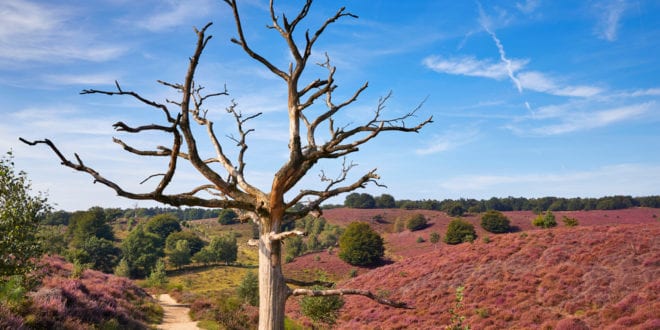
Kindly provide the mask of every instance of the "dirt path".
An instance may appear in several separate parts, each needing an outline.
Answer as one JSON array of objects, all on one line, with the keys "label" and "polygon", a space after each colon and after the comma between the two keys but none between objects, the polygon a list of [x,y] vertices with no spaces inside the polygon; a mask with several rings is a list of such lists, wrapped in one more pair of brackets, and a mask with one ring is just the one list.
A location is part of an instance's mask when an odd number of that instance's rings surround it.
[{"label": "dirt path", "polygon": [[197,326],[197,322],[192,321],[188,314],[190,310],[187,305],[178,304],[169,294],[160,294],[158,297],[158,301],[164,310],[163,322],[156,328],[161,329],[192,330],[201,329]]}]

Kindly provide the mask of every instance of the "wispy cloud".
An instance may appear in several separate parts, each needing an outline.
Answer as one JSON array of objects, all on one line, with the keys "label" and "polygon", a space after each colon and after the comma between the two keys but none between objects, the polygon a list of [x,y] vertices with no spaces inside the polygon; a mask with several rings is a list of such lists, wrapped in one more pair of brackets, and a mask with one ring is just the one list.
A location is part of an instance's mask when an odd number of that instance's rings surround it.
[{"label": "wispy cloud", "polygon": [[420,155],[427,155],[434,154],[450,150],[472,142],[478,138],[479,130],[475,127],[471,128],[464,128],[451,130],[441,135],[437,135],[433,137],[426,147],[417,149],[415,152]]},{"label": "wispy cloud", "polygon": [[21,0],[7,0],[0,3],[0,12],[3,18],[0,22],[0,61],[5,60],[16,62],[36,61],[41,62],[54,62],[70,60],[103,61],[118,57],[126,51],[126,47],[97,41],[94,35],[85,34],[84,30],[68,26],[69,19],[73,16],[73,12],[61,7]]},{"label": "wispy cloud", "polygon": [[187,1],[175,1],[169,0],[157,8],[155,12],[140,22],[139,26],[147,29],[151,31],[161,31],[170,29],[184,24],[193,25],[191,22],[197,22],[199,18],[207,16],[211,11],[213,5],[212,1],[207,0]]},{"label": "wispy cloud", "polygon": [[591,110],[583,110],[597,107],[597,105],[581,102],[569,103],[557,106],[555,105],[539,108],[533,115],[524,119],[520,122],[508,125],[507,128],[516,133],[522,135],[545,136],[557,135],[603,127],[626,121],[637,119],[646,114],[657,107],[656,101],[641,103],[612,108]]},{"label": "wispy cloud", "polygon": [[509,70],[516,71],[522,68],[528,61],[524,60],[511,60],[507,69],[507,64],[500,62],[495,62],[487,60],[479,60],[471,56],[445,58],[438,56],[430,56],[423,59],[423,64],[427,67],[437,72],[456,75],[460,75],[489,78],[501,80],[509,76]]},{"label": "wispy cloud", "polygon": [[116,80],[121,80],[121,75],[114,73],[98,73],[96,74],[51,74],[43,75],[40,79],[48,84],[53,85],[111,85]]},{"label": "wispy cloud", "polygon": [[608,41],[615,41],[617,38],[621,18],[627,8],[626,0],[611,0],[606,2],[599,2],[594,8],[598,16],[598,21],[596,27],[596,32],[600,38],[602,38]]},{"label": "wispy cloud", "polygon": [[518,74],[519,81],[524,88],[527,89],[548,94],[561,96],[580,97],[589,97],[594,96],[602,92],[602,89],[594,86],[580,86],[560,85],[555,80],[540,72],[534,71],[526,71]]},{"label": "wispy cloud", "polygon": [[523,2],[516,2],[516,8],[520,11],[525,14],[529,14],[535,11],[540,4],[541,0],[527,0]]}]

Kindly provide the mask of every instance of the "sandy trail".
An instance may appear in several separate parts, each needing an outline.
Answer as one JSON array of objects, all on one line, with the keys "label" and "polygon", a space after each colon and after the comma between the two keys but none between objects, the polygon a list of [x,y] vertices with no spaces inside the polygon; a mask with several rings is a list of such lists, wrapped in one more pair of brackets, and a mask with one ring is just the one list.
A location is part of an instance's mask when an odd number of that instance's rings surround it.
[{"label": "sandy trail", "polygon": [[156,327],[160,329],[192,330],[201,329],[197,326],[197,322],[192,321],[189,315],[189,309],[187,305],[178,304],[169,294],[160,294],[158,297],[158,301],[164,310],[163,322]]}]

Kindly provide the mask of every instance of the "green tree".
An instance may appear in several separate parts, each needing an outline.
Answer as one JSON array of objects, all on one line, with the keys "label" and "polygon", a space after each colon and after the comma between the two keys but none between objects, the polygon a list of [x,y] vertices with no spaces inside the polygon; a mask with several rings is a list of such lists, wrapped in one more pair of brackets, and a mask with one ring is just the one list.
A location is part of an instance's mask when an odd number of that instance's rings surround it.
[{"label": "green tree", "polygon": [[473,225],[466,221],[459,218],[456,218],[449,223],[444,240],[448,244],[457,244],[465,242],[474,240],[476,237],[476,233]]},{"label": "green tree", "polygon": [[248,303],[253,306],[258,306],[259,294],[258,277],[254,272],[250,271],[245,276],[237,289],[238,296]]},{"label": "green tree", "polygon": [[376,203],[374,198],[370,194],[364,193],[350,193],[346,198],[344,204],[346,207],[364,209],[370,209],[375,207]]},{"label": "green tree", "polygon": [[112,273],[115,266],[119,263],[121,256],[121,249],[115,246],[114,243],[104,238],[99,238],[95,236],[90,236],[77,248],[71,251],[69,259],[76,260],[81,264],[88,264],[93,269],[108,273]]},{"label": "green tree", "polygon": [[121,247],[123,255],[126,259],[129,266],[131,277],[143,277],[149,274],[156,264],[159,259],[164,256],[162,245],[160,245],[161,237],[155,234],[145,230],[143,225],[139,225],[133,229],[122,243]]},{"label": "green tree", "polygon": [[159,214],[154,216],[146,222],[144,229],[148,231],[157,235],[161,240],[161,246],[164,246],[166,238],[171,234],[182,230],[179,220],[174,214],[168,213],[163,214]]},{"label": "green tree", "polygon": [[151,271],[147,279],[147,285],[154,287],[163,288],[166,283],[167,285],[168,281],[166,272],[165,263],[162,259],[158,259],[154,267]]},{"label": "green tree", "polygon": [[[335,323],[339,313],[339,309],[344,305],[344,300],[342,296],[319,297],[307,296],[302,298],[300,302],[301,312],[306,316],[313,320],[316,323],[323,323],[331,326]],[[324,288],[318,287],[313,288],[319,290]]]},{"label": "green tree", "polygon": [[427,219],[421,214],[416,214],[412,216],[406,221],[406,228],[410,230],[411,231],[415,231],[423,229],[427,227]]},{"label": "green tree", "polygon": [[396,202],[394,197],[388,194],[383,194],[375,198],[375,207],[378,208],[395,208],[396,206]]},{"label": "green tree", "polygon": [[37,236],[40,221],[50,210],[46,197],[40,193],[35,196],[31,196],[31,184],[25,172],[15,172],[12,152],[8,153],[0,158],[0,236],[0,276],[22,275],[33,267],[32,259],[40,257],[41,253],[40,245]]},{"label": "green tree", "polygon": [[234,262],[237,260],[238,247],[236,237],[232,235],[223,235],[225,236],[214,237],[209,244],[192,257],[196,262],[200,262],[206,264],[217,262],[224,262],[227,264]]},{"label": "green tree", "polygon": [[454,217],[458,217],[463,216],[466,210],[465,209],[461,203],[455,201],[450,203],[449,204],[446,208],[446,212],[449,216]]},{"label": "green tree", "polygon": [[440,234],[436,232],[432,232],[429,237],[430,242],[435,246],[440,240]]},{"label": "green tree", "polygon": [[190,263],[191,261],[191,250],[189,244],[187,240],[178,240],[175,245],[174,249],[166,249],[166,255],[168,258],[169,263],[171,263],[174,267],[179,268]]},{"label": "green tree", "polygon": [[510,229],[510,221],[503,213],[494,210],[490,210],[483,215],[481,219],[481,227],[487,231],[493,233],[507,233]]},{"label": "green tree", "polygon": [[384,255],[384,245],[383,240],[379,234],[372,229],[367,223],[361,222],[354,222],[349,224],[339,240],[339,249],[340,247],[339,257],[348,263],[354,265],[372,265],[378,262]]},{"label": "green tree", "polygon": [[534,220],[533,218],[532,224],[537,227],[545,228],[549,228],[557,226],[557,223],[554,214],[550,211],[548,211],[543,214],[539,214]]},{"label": "green tree", "polygon": [[105,213],[101,207],[93,207],[86,211],[77,211],[72,214],[69,221],[68,231],[67,233],[71,240],[70,247],[78,248],[91,236],[108,240],[109,241],[114,241],[114,233],[112,228],[106,221]]},{"label": "green tree", "polygon": [[230,209],[223,209],[220,213],[218,217],[218,222],[223,225],[228,225],[236,223],[238,219],[237,213]]},{"label": "green tree", "polygon": [[165,244],[165,250],[171,250],[175,249],[176,244],[178,240],[183,240],[187,241],[190,249],[190,254],[193,255],[200,251],[207,244],[202,239],[193,232],[185,230],[187,231],[172,232],[167,238]]}]

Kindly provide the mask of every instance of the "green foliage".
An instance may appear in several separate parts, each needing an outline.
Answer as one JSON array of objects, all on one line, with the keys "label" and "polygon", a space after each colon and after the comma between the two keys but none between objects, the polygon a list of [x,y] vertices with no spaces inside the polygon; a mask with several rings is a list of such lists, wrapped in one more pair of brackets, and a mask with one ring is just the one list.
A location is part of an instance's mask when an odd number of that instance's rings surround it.
[{"label": "green foliage", "polygon": [[190,249],[190,254],[193,255],[201,250],[206,244],[201,238],[191,231],[178,231],[170,234],[167,238],[165,242],[165,250],[171,250],[175,249],[176,244],[179,240],[183,240],[187,241]]},{"label": "green foliage", "polygon": [[446,234],[444,239],[445,243],[450,244],[457,244],[470,241],[473,241],[476,236],[476,233],[473,225],[466,221],[459,218],[456,218],[449,223]]},{"label": "green foliage", "polygon": [[143,277],[150,273],[153,267],[155,266],[158,259],[164,256],[164,252],[161,243],[161,237],[151,232],[145,230],[143,225],[139,225],[133,229],[122,243],[121,249],[126,260],[129,266],[131,277]]},{"label": "green foliage", "polygon": [[510,229],[510,221],[503,213],[494,210],[490,210],[483,215],[481,219],[481,227],[487,231],[493,233],[507,233]]},{"label": "green foliage", "polygon": [[161,240],[161,246],[164,246],[166,238],[171,234],[182,230],[179,220],[176,215],[167,213],[168,214],[160,214],[153,217],[146,222],[144,229],[149,232],[158,235]]},{"label": "green foliage", "polygon": [[456,288],[455,299],[455,303],[453,307],[449,309],[451,324],[444,329],[449,330],[468,330],[471,328],[467,325],[463,325],[466,317],[461,314],[460,311],[463,307],[462,302],[464,298],[463,293],[464,289],[463,285]]},{"label": "green foliage", "polygon": [[17,173],[14,170],[13,155],[9,152],[4,156],[0,158],[0,232],[2,236],[0,243],[0,276],[25,274],[33,267],[32,259],[41,256],[41,250],[37,235],[39,222],[50,210],[46,197],[40,195],[31,197],[31,184],[27,177],[25,172],[21,171]]},{"label": "green foliage", "polygon": [[179,268],[190,263],[191,261],[191,250],[189,244],[187,240],[178,240],[175,245],[174,249],[166,249],[165,252],[168,258],[168,262],[175,267]]},{"label": "green foliage", "polygon": [[[344,305],[344,298],[338,295],[334,295],[330,296],[306,296],[301,299],[300,304],[302,314],[312,319],[316,324],[321,323],[329,325],[333,325],[335,323],[339,313],[339,309]],[[315,287],[314,290],[319,290],[324,288],[319,287]]]},{"label": "green foliage", "polygon": [[153,287],[163,288],[168,282],[164,261],[160,258],[156,263],[148,278],[146,282],[148,286]]},{"label": "green foliage", "polygon": [[369,194],[365,193],[359,194],[361,193],[352,193],[347,196],[343,205],[350,208],[367,209],[371,209],[375,207],[376,203],[375,199]]},{"label": "green foliage", "polygon": [[238,296],[248,303],[253,306],[258,306],[259,298],[259,290],[258,279],[257,275],[253,272],[248,272],[242,281],[237,289]]},{"label": "green foliage", "polygon": [[62,225],[58,225],[54,226],[50,225],[41,225],[38,231],[37,237],[44,253],[50,254],[65,255],[68,248],[68,240],[66,234],[66,227]]},{"label": "green foliage", "polygon": [[114,271],[114,274],[117,276],[126,277],[130,277],[130,268],[128,262],[126,258],[122,258],[117,266]]},{"label": "green foliage", "polygon": [[424,243],[425,241],[423,237],[419,236],[416,240],[417,243]]},{"label": "green foliage", "polygon": [[383,240],[379,234],[372,229],[367,223],[361,222],[353,222],[347,226],[345,231],[339,240],[339,249],[340,247],[339,257],[350,264],[355,265],[372,265],[379,261],[384,255],[384,247]]},{"label": "green foliage", "polygon": [[306,232],[306,239],[299,236],[290,237],[286,239],[285,249],[285,260],[291,261],[296,257],[310,251],[317,251],[323,249],[332,247],[336,245],[340,236],[343,231],[341,227],[327,223],[326,219],[322,217],[309,216],[299,219],[295,223],[295,227]]},{"label": "green foliage", "polygon": [[574,227],[579,225],[579,221],[575,218],[570,218],[566,216],[563,216],[562,220],[565,226],[570,227]]},{"label": "green foliage", "polygon": [[557,223],[554,214],[550,211],[548,211],[543,214],[539,214],[532,222],[533,225],[537,227],[545,228],[549,228],[557,226]]},{"label": "green foliage", "polygon": [[90,268],[107,273],[112,273],[115,266],[119,263],[121,255],[121,249],[117,248],[112,242],[104,238],[99,238],[95,236],[90,236],[82,242],[78,248],[69,251],[67,259],[84,264],[89,264]]},{"label": "green foliage", "polygon": [[70,245],[74,248],[79,248],[88,238],[92,236],[110,241],[114,241],[114,234],[111,226],[107,223],[105,213],[103,209],[99,207],[93,207],[88,210],[75,212],[71,215],[67,233],[71,240]]},{"label": "green foliage", "polygon": [[69,224],[71,214],[68,212],[61,210],[58,211],[49,213],[45,216],[42,222],[42,224],[47,225],[65,225],[65,226]]},{"label": "green foliage", "polygon": [[410,230],[410,231],[414,231],[424,229],[427,225],[427,219],[421,214],[416,214],[412,216],[406,221],[406,228]]},{"label": "green foliage", "polygon": [[225,209],[221,210],[219,215],[218,218],[218,222],[223,225],[228,225],[232,224],[237,223],[238,219],[237,213],[230,209]]},{"label": "green foliage", "polygon": [[393,196],[392,196],[388,194],[382,194],[381,196],[375,197],[375,207],[378,208],[395,208],[396,206],[396,202]]},{"label": "green foliage", "polygon": [[236,237],[232,235],[224,235],[226,236],[214,237],[209,244],[192,257],[194,261],[206,264],[217,262],[224,262],[227,264],[237,261],[238,247]]},{"label": "green foliage", "polygon": [[440,240],[440,234],[436,232],[432,232],[429,237],[430,242],[433,244],[435,244],[439,242]]},{"label": "green foliage", "polygon": [[463,216],[464,212],[465,214],[465,209],[461,203],[457,202],[451,202],[446,208],[446,212],[449,216],[454,217],[458,217]]},{"label": "green foliage", "polygon": [[25,301],[26,297],[27,289],[24,285],[25,279],[23,275],[14,275],[4,278],[0,283],[0,305],[3,305],[11,307],[18,307]]}]

